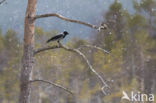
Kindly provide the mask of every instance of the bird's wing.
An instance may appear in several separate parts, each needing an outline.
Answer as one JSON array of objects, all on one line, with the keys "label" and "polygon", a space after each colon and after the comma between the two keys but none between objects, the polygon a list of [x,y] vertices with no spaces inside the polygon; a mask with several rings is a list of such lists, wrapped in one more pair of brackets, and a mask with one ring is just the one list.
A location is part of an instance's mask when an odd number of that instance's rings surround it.
[{"label": "bird's wing", "polygon": [[59,39],[64,35],[60,34],[58,35],[57,35],[48,40],[47,43],[51,41],[54,41]]},{"label": "bird's wing", "polygon": [[64,35],[60,34],[58,35],[57,35],[51,38],[52,41],[57,40],[63,36]]}]

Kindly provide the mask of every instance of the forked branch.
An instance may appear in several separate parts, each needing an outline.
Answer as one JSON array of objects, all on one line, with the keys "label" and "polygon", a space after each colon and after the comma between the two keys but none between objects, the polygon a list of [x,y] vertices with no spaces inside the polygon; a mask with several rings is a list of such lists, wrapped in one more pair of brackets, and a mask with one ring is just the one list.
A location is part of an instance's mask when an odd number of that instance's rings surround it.
[{"label": "forked branch", "polygon": [[34,18],[34,20],[42,18],[51,17],[56,17],[62,20],[69,22],[80,24],[87,26],[94,29],[97,29],[98,31],[102,29],[107,29],[107,26],[106,25],[102,26],[99,26],[99,27],[95,25],[89,24],[89,23],[77,20],[67,18],[59,14],[53,13],[48,14],[36,15]]},{"label": "forked branch", "polygon": [[41,48],[35,51],[34,54],[34,55],[41,52],[48,50],[53,49],[61,48],[68,51],[73,52],[77,54],[82,57],[84,61],[85,61],[89,68],[97,77],[101,82],[102,84],[102,88],[101,88],[103,93],[106,95],[107,94],[105,90],[105,89],[109,88],[110,90],[110,88],[107,84],[106,82],[98,72],[96,72],[96,71],[90,63],[88,59],[86,57],[80,50],[76,49],[69,48],[64,46],[60,43],[59,42],[59,46],[54,46],[45,48]]},{"label": "forked branch", "polygon": [[42,82],[47,83],[56,87],[62,89],[67,92],[73,95],[73,92],[66,88],[62,86],[52,82],[46,80],[36,79],[35,80],[31,80],[30,83],[38,82]]}]

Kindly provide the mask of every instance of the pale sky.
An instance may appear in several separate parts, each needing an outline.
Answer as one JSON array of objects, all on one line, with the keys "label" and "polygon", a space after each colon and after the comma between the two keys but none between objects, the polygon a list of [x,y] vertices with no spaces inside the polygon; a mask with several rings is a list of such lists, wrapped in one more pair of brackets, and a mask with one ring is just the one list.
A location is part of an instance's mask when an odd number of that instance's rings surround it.
[{"label": "pale sky", "polygon": [[[38,0],[37,5],[37,14],[48,13],[58,13],[66,17],[72,18],[73,19],[77,19],[83,21],[85,21],[92,24],[97,24],[101,21],[103,20],[103,16],[106,11],[107,11],[109,6],[114,0]],[[21,37],[23,37],[23,33],[24,17],[26,7],[27,3],[27,0],[7,0],[7,4],[4,4],[0,6],[0,28],[2,28],[3,34],[8,28],[12,28],[14,29],[18,32]],[[53,30],[55,29],[61,32],[64,30],[66,30],[68,31],[74,36],[87,38],[88,36],[93,30],[89,28],[82,25],[70,23],[66,22],[56,18],[52,17],[52,18],[41,19],[36,22],[36,26],[42,27],[46,30]],[[132,12],[133,13],[131,0],[121,0],[119,1],[123,3],[123,7],[128,10]]]}]

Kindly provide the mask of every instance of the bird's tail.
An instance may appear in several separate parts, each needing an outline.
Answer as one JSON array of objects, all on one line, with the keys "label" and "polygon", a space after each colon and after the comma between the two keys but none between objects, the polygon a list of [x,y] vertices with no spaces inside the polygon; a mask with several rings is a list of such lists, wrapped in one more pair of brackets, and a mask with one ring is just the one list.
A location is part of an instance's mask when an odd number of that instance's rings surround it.
[{"label": "bird's tail", "polygon": [[50,39],[45,42],[48,43],[53,40]]}]

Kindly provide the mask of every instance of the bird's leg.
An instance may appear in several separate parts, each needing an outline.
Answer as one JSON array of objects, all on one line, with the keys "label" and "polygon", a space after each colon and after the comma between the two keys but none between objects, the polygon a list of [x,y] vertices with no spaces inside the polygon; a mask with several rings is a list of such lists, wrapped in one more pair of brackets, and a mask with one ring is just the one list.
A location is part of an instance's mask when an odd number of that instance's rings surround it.
[{"label": "bird's leg", "polygon": [[57,43],[59,44],[60,42],[58,39]]},{"label": "bird's leg", "polygon": [[58,46],[61,47],[63,46],[59,40],[56,42],[58,42]]},{"label": "bird's leg", "polygon": [[58,45],[59,47],[60,45],[61,44],[59,40],[57,41]]}]

